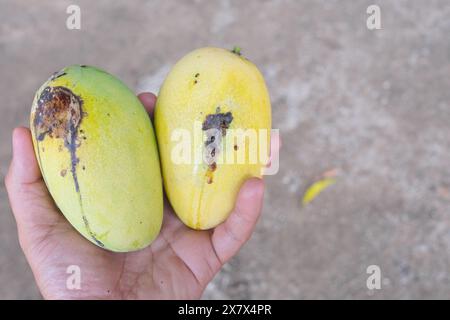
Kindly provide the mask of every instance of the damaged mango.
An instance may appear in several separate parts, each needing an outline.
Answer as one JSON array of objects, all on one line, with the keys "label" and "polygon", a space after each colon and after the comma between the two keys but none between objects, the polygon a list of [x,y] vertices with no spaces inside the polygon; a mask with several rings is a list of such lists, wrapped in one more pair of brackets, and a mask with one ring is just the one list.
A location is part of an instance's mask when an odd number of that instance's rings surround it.
[{"label": "damaged mango", "polygon": [[144,108],[133,92],[120,81],[111,75],[97,68],[85,66],[70,66],[56,73],[45,82],[37,92],[32,107],[30,122],[36,156],[45,182],[56,204],[67,219],[84,237],[99,246],[112,251],[124,252],[138,250],[150,244],[158,234],[161,228],[163,206],[162,183],[156,141],[152,125]]},{"label": "damaged mango", "polygon": [[241,55],[240,50],[230,51],[218,48],[203,48],[194,51],[182,58],[173,68],[165,80],[160,90],[155,112],[155,128],[159,146],[164,186],[169,200],[180,219],[189,227],[202,230],[212,228],[224,221],[233,209],[239,189],[246,179],[253,177],[260,177],[268,159],[270,142],[271,114],[270,99],[263,77],[255,65]]}]

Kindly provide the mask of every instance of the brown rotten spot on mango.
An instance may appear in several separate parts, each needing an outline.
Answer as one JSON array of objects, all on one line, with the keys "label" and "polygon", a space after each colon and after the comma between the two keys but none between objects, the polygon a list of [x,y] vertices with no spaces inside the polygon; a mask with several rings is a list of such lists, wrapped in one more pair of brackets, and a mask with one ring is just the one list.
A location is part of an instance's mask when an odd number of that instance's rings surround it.
[{"label": "brown rotten spot on mango", "polygon": [[[43,90],[38,99],[33,121],[33,128],[36,139],[38,143],[44,140],[46,136],[53,139],[62,139],[64,147],[70,152],[70,170],[72,174],[75,189],[78,194],[82,216],[86,229],[97,244],[103,247],[103,244],[99,241],[91,230],[89,223],[84,213],[77,172],[77,167],[79,160],[76,154],[77,148],[81,145],[78,136],[78,131],[84,115],[82,108],[83,102],[81,98],[73,93],[70,89],[60,86],[53,87],[47,86]],[[66,174],[66,169],[59,173],[63,178]]]},{"label": "brown rotten spot on mango", "polygon": [[34,130],[37,142],[42,141],[47,135],[51,138],[62,139],[65,147],[69,150],[71,157],[71,170],[74,181],[76,191],[79,192],[79,185],[77,177],[76,168],[79,161],[76,155],[76,150],[79,146],[79,142],[77,138],[78,133],[78,129],[84,115],[82,111],[82,99],[67,88],[61,86],[53,87],[47,86],[42,92],[38,100],[33,122]]},{"label": "brown rotten spot on mango", "polygon": [[33,123],[37,141],[42,141],[45,137],[47,135],[53,138],[62,138],[65,143],[70,143],[71,136],[75,134],[81,121],[83,115],[81,107],[82,103],[81,97],[76,96],[70,89],[63,87],[46,87],[42,92],[38,100],[37,107]]},{"label": "brown rotten spot on mango", "polygon": [[[220,107],[216,107],[216,114],[208,114],[205,119],[202,125],[202,130],[206,132],[207,138],[205,142],[206,159],[208,160],[208,169],[206,173],[206,180],[209,185],[213,182],[213,173],[216,169],[217,165],[215,160],[218,153],[217,146],[219,146],[221,142],[221,138],[225,136],[226,132],[230,125],[233,119],[232,112],[220,113]],[[219,141],[215,140],[219,137]]]}]

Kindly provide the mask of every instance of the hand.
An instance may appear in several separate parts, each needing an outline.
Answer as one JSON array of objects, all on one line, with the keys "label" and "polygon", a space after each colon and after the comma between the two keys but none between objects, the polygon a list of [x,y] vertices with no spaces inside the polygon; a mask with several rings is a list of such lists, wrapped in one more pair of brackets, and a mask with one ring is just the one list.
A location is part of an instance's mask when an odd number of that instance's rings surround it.
[{"label": "hand", "polygon": [[[5,181],[11,206],[16,220],[20,244],[30,265],[43,298],[58,299],[183,299],[200,298],[206,286],[225,263],[236,254],[251,235],[261,210],[264,186],[261,179],[250,179],[242,187],[237,198],[234,210],[226,221],[214,229],[206,231],[195,231],[182,224],[166,200],[162,229],[156,240],[148,247],[137,252],[125,253],[115,253],[99,248],[81,236],[68,222],[55,205],[45,185],[34,154],[30,130],[26,128],[16,128],[13,133],[13,158]],[[81,271],[81,290],[70,290],[65,286],[69,275],[66,269],[71,265],[78,265]],[[144,93],[138,96],[148,112],[152,115],[156,100],[154,94]]]}]

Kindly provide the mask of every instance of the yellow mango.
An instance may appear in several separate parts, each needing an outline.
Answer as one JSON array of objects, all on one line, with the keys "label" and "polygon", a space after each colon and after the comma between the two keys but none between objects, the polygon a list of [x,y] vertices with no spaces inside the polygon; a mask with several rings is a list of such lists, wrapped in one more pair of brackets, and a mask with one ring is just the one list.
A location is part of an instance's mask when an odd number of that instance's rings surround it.
[{"label": "yellow mango", "polygon": [[[245,180],[252,177],[260,177],[270,151],[271,108],[269,95],[263,77],[255,65],[245,58],[236,50],[230,51],[218,48],[201,48],[190,53],[177,62],[165,80],[160,90],[155,112],[155,127],[160,154],[164,186],[169,200],[179,218],[189,227],[202,230],[212,228],[224,221],[233,209],[238,192]],[[216,133],[209,133],[210,129],[215,129]],[[253,136],[253,144],[249,141]],[[249,138],[245,140],[245,133]]]},{"label": "yellow mango", "polygon": [[95,244],[108,250],[122,252],[138,250],[150,244],[158,234],[161,228],[163,207],[162,182],[155,136],[151,122],[144,108],[134,93],[119,80],[107,73],[94,67],[80,66],[70,66],[53,75],[37,92],[32,106],[30,122],[35,152],[44,180],[56,204],[67,219],[82,235]]}]

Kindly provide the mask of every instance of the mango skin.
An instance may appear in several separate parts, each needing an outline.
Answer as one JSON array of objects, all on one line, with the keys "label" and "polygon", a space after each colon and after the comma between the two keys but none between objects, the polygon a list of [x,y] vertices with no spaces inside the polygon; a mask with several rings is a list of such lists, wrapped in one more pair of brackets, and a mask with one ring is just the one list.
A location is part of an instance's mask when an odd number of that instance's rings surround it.
[{"label": "mango skin", "polygon": [[[99,69],[83,66],[70,66],[53,75],[37,92],[33,102],[30,120],[34,148],[44,180],[55,202],[70,223],[86,238],[95,244],[111,251],[126,252],[141,249],[150,244],[158,234],[162,225],[163,206],[162,181],[154,131],[147,113],[133,92],[120,81],[111,75]],[[70,90],[81,102],[81,118],[73,135],[69,134],[69,138],[64,138],[64,130],[52,128],[54,134],[44,132],[49,123],[43,124],[42,116],[39,112],[39,105],[45,97],[44,90],[57,92],[52,88],[60,88],[64,91]],[[47,122],[54,121],[49,125],[57,125],[55,119],[65,119],[70,116],[62,114],[54,117],[47,115]]]},{"label": "mango skin", "polygon": [[[165,80],[160,90],[155,111],[155,127],[159,149],[165,190],[171,204],[179,218],[190,228],[202,230],[213,228],[224,221],[233,210],[238,192],[245,180],[252,177],[261,177],[261,170],[265,163],[250,164],[248,150],[245,155],[246,159],[245,164],[218,164],[211,176],[207,163],[174,163],[170,156],[179,141],[172,141],[173,130],[184,129],[193,132],[194,122],[204,123],[206,116],[216,114],[219,106],[221,113],[231,112],[233,118],[228,129],[267,129],[266,141],[270,145],[271,111],[269,94],[262,75],[254,64],[238,54],[219,48],[201,48],[190,53],[177,62]],[[202,153],[205,146],[205,139],[192,143],[192,153]],[[221,143],[225,145],[230,135],[225,135]],[[232,153],[236,151],[228,148],[224,153]]]}]

